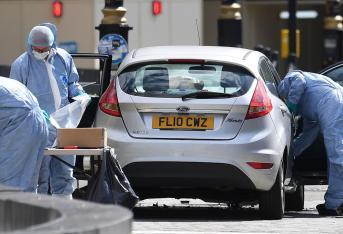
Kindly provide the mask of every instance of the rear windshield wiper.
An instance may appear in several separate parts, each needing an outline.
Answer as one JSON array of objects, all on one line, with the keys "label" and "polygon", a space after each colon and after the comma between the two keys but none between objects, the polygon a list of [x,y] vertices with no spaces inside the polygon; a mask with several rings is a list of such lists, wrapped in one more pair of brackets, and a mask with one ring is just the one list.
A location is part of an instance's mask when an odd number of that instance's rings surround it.
[{"label": "rear windshield wiper", "polygon": [[183,96],[182,97],[183,102],[184,100],[193,98],[198,99],[203,99],[220,98],[229,98],[237,96],[233,94],[223,93],[216,92],[202,91],[197,91],[199,92],[195,92],[187,94]]}]

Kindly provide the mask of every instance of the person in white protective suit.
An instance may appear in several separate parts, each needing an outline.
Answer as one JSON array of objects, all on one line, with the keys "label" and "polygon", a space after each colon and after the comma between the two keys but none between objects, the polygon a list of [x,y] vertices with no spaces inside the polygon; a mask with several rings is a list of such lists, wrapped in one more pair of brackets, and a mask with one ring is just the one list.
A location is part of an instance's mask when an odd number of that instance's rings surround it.
[{"label": "person in white protective suit", "polygon": [[303,132],[294,141],[294,145],[295,157],[297,157],[308,147],[314,142],[320,132],[322,132],[327,153],[328,161],[328,189],[325,195],[325,204],[320,204],[316,207],[320,215],[343,215],[343,89],[340,85],[329,78],[322,75],[298,70],[290,72],[280,83],[278,89],[281,96],[287,99],[287,105],[292,113],[301,115],[303,119]]},{"label": "person in white protective suit", "polygon": [[[54,34],[56,31],[52,32],[48,25],[46,26],[41,25],[33,27],[29,34],[27,45],[27,51],[18,57],[11,65],[10,78],[17,80],[26,85],[31,92],[37,97],[39,104],[49,115],[52,115],[70,103],[69,98],[84,96],[89,100],[89,97],[78,82],[79,78],[76,67],[70,54],[64,50],[56,47]],[[74,190],[73,185],[75,180],[72,174],[74,170],[57,160],[50,157],[44,157],[39,178],[38,189],[38,193],[48,193],[49,189],[52,195],[70,198]],[[49,127],[49,138],[47,146],[50,147],[54,144],[56,137],[56,128],[50,124]],[[75,165],[75,156],[61,156],[62,159],[70,164]]]},{"label": "person in white protective suit", "polygon": [[21,83],[8,78],[0,77],[0,154],[0,184],[17,187],[24,191],[31,192],[35,192],[37,187],[39,170],[43,159],[43,151],[46,145],[48,134],[48,129],[44,114],[40,108],[37,100],[29,90]]}]

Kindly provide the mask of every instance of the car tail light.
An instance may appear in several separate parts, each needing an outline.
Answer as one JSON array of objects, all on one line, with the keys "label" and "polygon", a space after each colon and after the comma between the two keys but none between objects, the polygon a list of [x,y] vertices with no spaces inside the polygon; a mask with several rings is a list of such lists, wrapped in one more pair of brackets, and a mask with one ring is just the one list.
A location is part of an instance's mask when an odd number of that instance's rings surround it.
[{"label": "car tail light", "polygon": [[115,79],[112,79],[108,87],[102,96],[99,102],[99,106],[101,111],[112,116],[120,117],[121,115],[119,108],[117,94],[116,92]]},{"label": "car tail light", "polygon": [[269,163],[255,162],[247,162],[248,165],[255,169],[269,169],[273,167],[273,163]]},{"label": "car tail light", "polygon": [[258,79],[258,82],[252,98],[249,107],[247,114],[245,119],[252,119],[264,116],[269,113],[272,109],[272,103],[270,98],[268,95],[262,80]]}]

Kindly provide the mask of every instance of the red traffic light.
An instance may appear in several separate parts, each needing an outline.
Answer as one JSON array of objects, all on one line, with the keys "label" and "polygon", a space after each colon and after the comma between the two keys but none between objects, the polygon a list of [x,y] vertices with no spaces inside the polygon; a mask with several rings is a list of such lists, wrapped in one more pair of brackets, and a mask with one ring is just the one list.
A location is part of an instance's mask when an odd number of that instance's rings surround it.
[{"label": "red traffic light", "polygon": [[152,1],[152,12],[155,16],[161,14],[162,12],[162,2],[159,0],[156,0]]},{"label": "red traffic light", "polygon": [[52,6],[52,10],[54,17],[61,17],[63,12],[63,3],[61,1],[55,0],[57,1],[53,1]]}]

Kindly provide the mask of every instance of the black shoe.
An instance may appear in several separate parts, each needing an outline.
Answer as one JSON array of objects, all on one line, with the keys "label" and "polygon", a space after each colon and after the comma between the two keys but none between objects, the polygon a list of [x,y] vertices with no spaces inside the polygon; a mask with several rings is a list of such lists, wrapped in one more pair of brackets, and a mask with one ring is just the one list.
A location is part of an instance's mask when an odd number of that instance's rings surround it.
[{"label": "black shoe", "polygon": [[319,215],[324,216],[339,216],[343,215],[342,212],[342,210],[340,208],[336,209],[327,209],[325,206],[325,204],[320,204],[316,206],[317,212],[318,210]]}]

